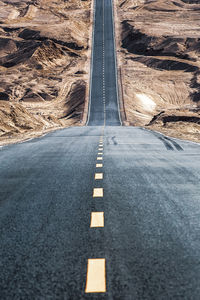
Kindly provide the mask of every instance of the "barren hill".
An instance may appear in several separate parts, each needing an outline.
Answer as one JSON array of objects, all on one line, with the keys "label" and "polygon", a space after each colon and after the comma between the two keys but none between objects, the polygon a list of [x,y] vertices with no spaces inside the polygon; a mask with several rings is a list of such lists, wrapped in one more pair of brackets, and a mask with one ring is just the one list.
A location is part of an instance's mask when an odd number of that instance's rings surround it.
[{"label": "barren hill", "polygon": [[117,18],[119,23],[118,30],[118,54],[120,70],[120,77],[122,93],[126,112],[126,120],[128,124],[147,127],[158,130],[170,135],[200,141],[200,26],[200,1],[178,0],[171,1],[165,0],[116,0]]},{"label": "barren hill", "polygon": [[71,0],[59,0],[55,1],[51,0],[25,0],[21,1],[15,0],[0,0],[0,143],[5,140],[10,141],[16,138],[30,137],[40,132],[44,132],[53,128],[57,128],[74,124],[80,124],[82,117],[83,108],[88,86],[88,79],[89,33],[91,22],[91,1]]}]

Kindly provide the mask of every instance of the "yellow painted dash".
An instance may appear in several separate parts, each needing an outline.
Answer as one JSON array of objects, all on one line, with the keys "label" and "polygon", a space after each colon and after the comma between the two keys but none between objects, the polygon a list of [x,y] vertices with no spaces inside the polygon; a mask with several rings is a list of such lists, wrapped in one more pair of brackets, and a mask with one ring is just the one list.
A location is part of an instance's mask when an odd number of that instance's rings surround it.
[{"label": "yellow painted dash", "polygon": [[96,164],[96,168],[100,168],[103,167],[103,164]]},{"label": "yellow painted dash", "polygon": [[99,179],[103,179],[103,173],[95,173],[95,180]]},{"label": "yellow painted dash", "polygon": [[92,212],[91,215],[91,222],[90,226],[91,228],[94,227],[104,227],[104,212]]},{"label": "yellow painted dash", "polygon": [[87,293],[105,293],[106,291],[106,262],[104,258],[99,258],[95,259],[88,259],[87,272],[86,288],[85,291]]},{"label": "yellow painted dash", "polygon": [[103,188],[94,188],[93,191],[93,197],[103,197]]}]

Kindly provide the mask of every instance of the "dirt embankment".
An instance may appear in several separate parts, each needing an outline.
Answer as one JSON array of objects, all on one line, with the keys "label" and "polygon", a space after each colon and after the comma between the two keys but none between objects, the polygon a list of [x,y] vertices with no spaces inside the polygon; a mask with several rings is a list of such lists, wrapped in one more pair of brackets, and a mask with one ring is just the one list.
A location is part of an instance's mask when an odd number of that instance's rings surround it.
[{"label": "dirt embankment", "polygon": [[116,19],[119,24],[117,29],[118,37],[118,57],[120,73],[119,79],[125,108],[125,123],[138,126],[145,126],[163,132],[172,136],[189,139],[200,142],[200,31],[199,27],[200,21],[200,5],[199,1],[186,0],[176,0],[172,1],[164,0],[115,0],[116,14]]},{"label": "dirt embankment", "polygon": [[74,125],[80,125],[83,113],[85,100],[88,92],[89,72],[89,41],[91,26],[91,0],[59,0],[55,1],[51,0],[25,0],[21,1],[15,0],[0,0],[0,144],[7,143],[34,136],[53,129]]}]

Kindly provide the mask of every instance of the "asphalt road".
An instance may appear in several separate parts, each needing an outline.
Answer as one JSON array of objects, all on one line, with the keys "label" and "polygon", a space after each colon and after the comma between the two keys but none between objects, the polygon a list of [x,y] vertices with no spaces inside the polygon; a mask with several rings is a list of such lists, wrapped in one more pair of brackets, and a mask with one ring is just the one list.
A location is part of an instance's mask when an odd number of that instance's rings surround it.
[{"label": "asphalt road", "polygon": [[116,66],[115,47],[114,38],[113,21],[112,0],[99,0],[101,1],[96,1],[94,21],[93,44],[93,52],[91,68],[91,72],[92,74],[91,79],[90,104],[88,118],[88,126],[98,126],[102,125],[111,126],[118,126],[121,124],[120,119],[118,105],[118,93],[116,75]]},{"label": "asphalt road", "polygon": [[[17,144],[0,148],[0,299],[128,299],[184,299],[199,300],[200,296],[200,163],[200,145],[193,143],[172,139],[157,133],[134,127],[108,126],[85,126],[60,130],[40,138]],[[88,259],[98,259],[105,258],[106,274],[106,292],[94,293],[86,293],[86,281],[88,274]],[[120,124],[117,108],[117,91],[107,106],[108,115],[95,112],[96,101],[92,96],[89,125]],[[91,212],[104,212],[104,227],[91,227]],[[94,193],[95,188],[103,189],[103,195],[95,198]],[[103,173],[103,179],[95,180],[95,173]],[[101,74],[99,80],[92,83],[96,86],[101,79]],[[105,97],[105,107],[110,98]],[[93,91],[101,89],[92,86]],[[102,1],[97,1],[101,9]],[[98,279],[99,274],[98,269],[95,275]],[[110,2],[105,0],[109,8]],[[101,147],[101,137],[103,142]]]}]

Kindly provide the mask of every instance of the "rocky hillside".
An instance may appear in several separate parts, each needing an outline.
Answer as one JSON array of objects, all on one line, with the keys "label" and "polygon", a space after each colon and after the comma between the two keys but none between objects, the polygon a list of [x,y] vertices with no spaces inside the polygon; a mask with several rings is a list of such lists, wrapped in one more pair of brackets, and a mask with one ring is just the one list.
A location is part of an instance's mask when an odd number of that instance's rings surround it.
[{"label": "rocky hillside", "polygon": [[166,0],[116,0],[117,18],[120,25],[118,29],[119,36],[118,55],[119,60],[121,93],[124,100],[126,115],[125,117],[128,124],[139,126],[147,126],[173,136],[200,141],[200,30],[199,26],[200,22],[200,2],[196,0],[176,0],[172,1]]},{"label": "rocky hillside", "polygon": [[0,143],[12,141],[37,134],[55,128],[64,127],[73,124],[80,124],[84,107],[84,103],[88,88],[89,30],[91,27],[91,0],[59,0],[55,1],[51,0],[0,0]]}]

